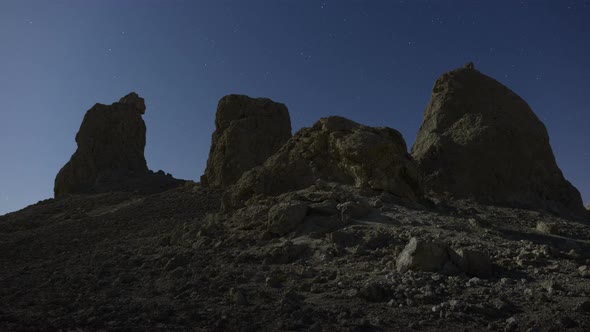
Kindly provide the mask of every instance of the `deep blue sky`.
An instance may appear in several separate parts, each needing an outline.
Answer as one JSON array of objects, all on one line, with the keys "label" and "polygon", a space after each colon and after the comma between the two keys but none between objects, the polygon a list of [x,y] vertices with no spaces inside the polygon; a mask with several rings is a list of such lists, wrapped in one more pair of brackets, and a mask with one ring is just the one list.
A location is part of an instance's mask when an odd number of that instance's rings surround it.
[{"label": "deep blue sky", "polygon": [[52,196],[54,177],[76,149],[74,138],[85,112],[96,102],[109,104],[133,90],[146,99],[147,146],[145,155],[151,170],[162,169],[180,178],[197,180],[205,168],[217,102],[224,94],[237,93],[270,98],[288,105],[294,130],[310,125],[322,116],[338,114],[368,125],[385,125],[401,130],[410,148],[414,140],[435,79],[442,73],[472,60],[479,70],[501,81],[523,97],[547,126],[556,158],[566,177],[581,191],[585,202],[590,201],[590,110],[587,102],[590,91],[590,1],[378,1],[244,0],[226,1],[23,1],[1,0],[0,13],[0,215]]}]

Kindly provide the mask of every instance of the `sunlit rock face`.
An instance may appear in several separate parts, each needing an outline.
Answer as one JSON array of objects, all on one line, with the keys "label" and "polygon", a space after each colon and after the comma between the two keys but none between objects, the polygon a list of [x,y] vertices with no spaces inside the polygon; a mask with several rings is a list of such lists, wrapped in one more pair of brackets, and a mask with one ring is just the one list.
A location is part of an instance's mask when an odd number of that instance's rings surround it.
[{"label": "sunlit rock face", "polygon": [[146,173],[148,170],[144,154],[146,139],[146,127],[142,117],[145,111],[145,101],[135,93],[131,93],[111,105],[95,104],[91,109],[87,111],[76,137],[77,149],[70,159],[63,167],[56,176],[54,190],[55,198],[69,194],[87,191],[103,178],[120,178],[130,174]]},{"label": "sunlit rock face", "polygon": [[333,116],[321,119],[310,128],[301,129],[276,153],[263,164],[245,173],[233,189],[232,201],[236,204],[256,195],[275,195],[311,186],[319,180],[353,185],[360,188],[389,192],[402,200],[415,201],[421,199],[423,194],[417,165],[408,154],[406,144],[402,136],[397,130],[385,127],[368,127],[338,116]]},{"label": "sunlit rock face", "polygon": [[281,147],[291,136],[291,123],[287,107],[283,104],[275,102],[266,98],[253,98],[243,95],[236,95],[232,94],[224,97],[219,101],[215,121],[215,131],[212,136],[212,142],[205,173],[201,178],[201,183],[205,186],[216,188],[222,188],[233,184],[241,177],[243,173],[261,164]]},{"label": "sunlit rock face", "polygon": [[546,128],[524,100],[512,91],[494,79],[468,65],[444,74],[435,82],[430,100],[424,112],[424,119],[411,152],[414,157],[419,162],[426,190],[438,194],[447,194],[456,198],[469,198],[486,203],[498,203],[551,211],[563,215],[583,215],[584,209],[579,192],[565,179],[554,158]]}]

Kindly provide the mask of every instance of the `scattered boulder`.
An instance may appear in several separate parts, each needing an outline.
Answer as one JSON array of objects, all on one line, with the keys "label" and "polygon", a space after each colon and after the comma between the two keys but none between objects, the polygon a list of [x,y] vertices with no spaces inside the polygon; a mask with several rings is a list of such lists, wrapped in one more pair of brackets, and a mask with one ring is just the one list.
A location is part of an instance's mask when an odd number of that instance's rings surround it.
[{"label": "scattered boulder", "polygon": [[424,119],[412,150],[413,157],[418,161],[424,177],[425,190],[438,194],[449,194],[456,198],[474,199],[482,203],[500,204],[545,210],[567,216],[584,216],[580,193],[564,177],[555,160],[550,144],[546,128],[522,98],[494,79],[483,74],[469,65],[443,74],[435,83],[431,99],[424,113]]},{"label": "scattered boulder", "polygon": [[243,95],[236,95],[232,94],[224,97],[219,101],[216,114],[215,125],[216,129],[212,137],[212,142],[206,169],[204,174],[201,178],[201,184],[212,187],[226,187],[233,184],[241,177],[243,173],[261,164],[281,147],[291,136],[291,126],[289,114],[286,105],[264,98],[253,98]]},{"label": "scattered boulder", "polygon": [[144,99],[140,97],[135,93],[131,93],[111,105],[95,104],[91,109],[87,111],[76,137],[77,149],[70,159],[63,167],[56,176],[54,190],[55,197],[60,197],[68,194],[83,192],[93,187],[98,179],[119,178],[128,174],[137,174],[146,173],[148,169],[144,155],[144,149],[146,141],[146,127],[142,117],[145,111]]},{"label": "scattered boulder", "polygon": [[471,276],[482,278],[488,278],[492,276],[492,263],[489,255],[481,251],[469,249],[464,249],[462,248],[456,251],[460,259],[456,264],[467,274]]},{"label": "scattered boulder", "polygon": [[418,239],[413,237],[405,247],[402,252],[398,257],[396,263],[397,272],[404,272],[410,270],[414,270],[428,272],[440,272],[451,260],[449,253],[450,248],[446,245],[425,240]]},{"label": "scattered boulder", "polygon": [[543,221],[539,221],[536,226],[536,230],[542,233],[547,234],[557,234],[558,232],[558,228],[557,224]]},{"label": "scattered boulder", "polygon": [[337,208],[340,213],[341,220],[347,224],[350,220],[364,217],[370,213],[371,209],[370,205],[366,202],[362,201],[347,201],[349,202],[342,203],[337,205]]},{"label": "scattered boulder", "polygon": [[338,116],[333,116],[321,119],[310,128],[305,128],[296,133],[284,146],[261,165],[245,173],[237,183],[232,193],[232,203],[238,206],[254,195],[275,195],[308,187],[320,180],[352,185],[358,188],[386,191],[403,200],[416,201],[422,197],[422,188],[417,166],[407,152],[406,144],[401,134],[396,130],[385,127],[368,127]]},{"label": "scattered boulder", "polygon": [[287,202],[283,203],[280,203],[269,209],[268,216],[268,231],[281,236],[294,231],[298,226],[302,224],[308,209],[308,205],[300,202]]}]

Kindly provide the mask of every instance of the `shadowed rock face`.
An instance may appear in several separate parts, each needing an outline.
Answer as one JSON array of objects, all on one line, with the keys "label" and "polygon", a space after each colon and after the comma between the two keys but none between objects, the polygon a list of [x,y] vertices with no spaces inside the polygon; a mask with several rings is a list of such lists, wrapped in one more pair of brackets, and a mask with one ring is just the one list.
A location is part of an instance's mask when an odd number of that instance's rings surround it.
[{"label": "shadowed rock face", "polygon": [[523,99],[497,81],[481,73],[470,65],[441,75],[434,85],[431,99],[425,110],[423,122],[411,153],[419,163],[424,176],[425,190],[440,194],[448,193],[457,198],[471,198],[484,203],[498,203],[547,210],[564,215],[583,215],[583,206],[579,192],[565,178],[556,163],[545,127]]},{"label": "shadowed rock face", "polygon": [[109,178],[116,174],[121,175],[143,173],[149,171],[144,156],[144,149],[146,141],[146,127],[141,115],[145,112],[144,100],[135,93],[131,93],[112,105],[96,104],[86,112],[80,128],[76,136],[77,150],[56,176],[54,190],[55,198],[72,193],[83,192],[94,186],[96,182],[102,178]]},{"label": "shadowed rock face", "polygon": [[377,128],[365,126],[339,116],[333,116],[321,119],[310,128],[305,128],[296,133],[281,149],[267,160],[264,164],[245,173],[237,183],[233,191],[232,203],[237,204],[255,195],[275,195],[308,187],[320,180],[353,185],[357,187],[390,192],[401,199],[415,201],[422,197],[422,189],[416,163],[408,155],[405,141],[399,132],[388,127]]},{"label": "shadowed rock face", "polygon": [[264,98],[252,98],[242,95],[229,95],[222,98],[219,102],[215,121],[216,129],[212,137],[212,143],[205,173],[201,178],[201,183],[206,186],[213,187],[224,187],[234,184],[241,176],[245,172],[261,164],[281,147],[291,136],[291,126],[289,114],[286,105]]}]

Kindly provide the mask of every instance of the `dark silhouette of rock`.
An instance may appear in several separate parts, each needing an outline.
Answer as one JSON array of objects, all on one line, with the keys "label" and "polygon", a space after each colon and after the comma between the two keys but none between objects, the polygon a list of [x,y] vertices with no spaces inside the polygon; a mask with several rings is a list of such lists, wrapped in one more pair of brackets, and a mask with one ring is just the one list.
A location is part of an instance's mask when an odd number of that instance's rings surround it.
[{"label": "dark silhouette of rock", "polygon": [[471,198],[484,203],[494,203],[546,210],[564,215],[580,215],[584,212],[580,194],[564,177],[556,163],[545,127],[522,98],[494,79],[482,74],[470,65],[443,74],[434,85],[431,99],[424,113],[424,119],[411,153],[419,163],[424,176],[425,190],[440,194],[448,193],[457,198]]},{"label": "dark silhouette of rock", "polygon": [[251,98],[247,96],[231,94],[221,98],[218,104],[215,123],[216,129],[213,134],[211,147],[205,173],[201,178],[201,183],[206,186],[213,187],[224,187],[234,184],[241,176],[245,172],[261,164],[281,147],[291,136],[291,124],[287,107],[283,104],[264,98]]},{"label": "dark silhouette of rock", "polygon": [[145,103],[144,99],[140,97],[137,93],[133,92],[132,92],[127,95],[119,100],[119,103],[130,105],[132,106],[142,114],[144,114],[146,109]]},{"label": "dark silhouette of rock", "polygon": [[96,104],[86,112],[84,119],[76,136],[77,150],[56,176],[54,190],[55,198],[68,194],[87,191],[98,182],[105,182],[105,179],[112,179],[117,182],[131,174],[140,174],[149,172],[144,155],[144,149],[146,141],[146,127],[141,115],[145,112],[144,100],[135,93],[131,93],[111,105]]},{"label": "dark silhouette of rock", "polygon": [[308,187],[321,180],[352,185],[357,187],[389,192],[402,200],[416,201],[422,197],[422,190],[417,165],[409,156],[404,139],[398,131],[385,127],[376,128],[365,126],[339,116],[334,116],[321,119],[310,128],[301,129],[276,153],[263,164],[245,173],[237,183],[232,193],[231,204],[239,205],[245,200],[255,195],[275,195]]}]

